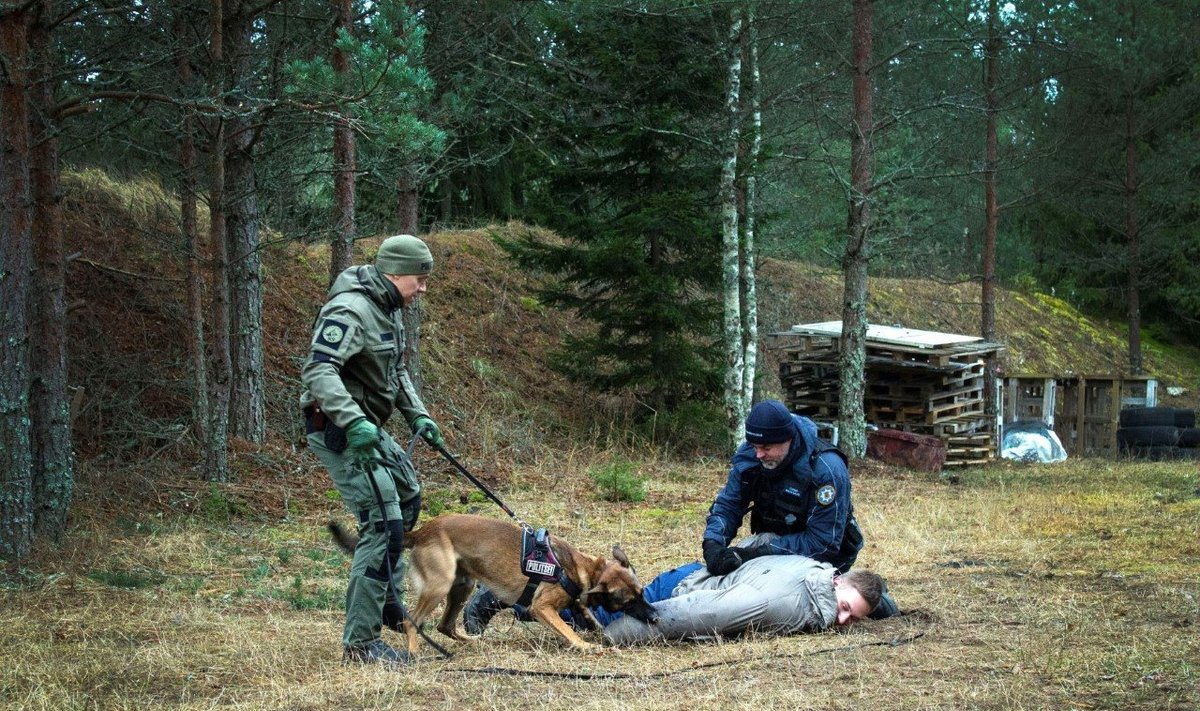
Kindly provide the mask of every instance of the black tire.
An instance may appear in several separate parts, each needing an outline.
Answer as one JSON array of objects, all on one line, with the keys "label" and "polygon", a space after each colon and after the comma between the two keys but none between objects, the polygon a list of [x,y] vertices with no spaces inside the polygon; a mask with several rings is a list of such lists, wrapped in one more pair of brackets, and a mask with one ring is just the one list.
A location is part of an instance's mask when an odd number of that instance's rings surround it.
[{"label": "black tire", "polygon": [[1178,446],[1186,448],[1200,448],[1200,429],[1192,427],[1180,430]]},{"label": "black tire", "polygon": [[1155,446],[1175,446],[1179,443],[1180,430],[1173,426],[1141,426],[1121,428],[1117,430],[1117,436],[1118,444],[1124,447]]},{"label": "black tire", "polygon": [[1176,408],[1166,407],[1151,407],[1147,408],[1126,408],[1119,411],[1119,426],[1123,428],[1152,427],[1159,426],[1176,426]]},{"label": "black tire", "polygon": [[1179,428],[1196,428],[1196,410],[1181,408],[1176,408],[1174,425]]}]

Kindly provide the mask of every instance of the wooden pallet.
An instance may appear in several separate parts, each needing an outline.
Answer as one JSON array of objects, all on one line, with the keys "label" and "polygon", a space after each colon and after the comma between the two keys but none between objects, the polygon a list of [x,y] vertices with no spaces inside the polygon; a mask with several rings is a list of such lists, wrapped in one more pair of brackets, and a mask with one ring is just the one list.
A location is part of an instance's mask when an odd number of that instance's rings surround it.
[{"label": "wooden pallet", "polygon": [[968,459],[950,459],[949,456],[944,464],[944,468],[954,468],[978,465],[985,465],[995,460],[990,456],[984,458]]},{"label": "wooden pallet", "polygon": [[[975,338],[908,329],[871,326],[865,348],[865,376],[863,406],[868,422],[881,427],[937,436],[947,442],[949,467],[991,461],[994,442],[993,423],[985,414],[985,360],[1004,348],[1001,344],[985,342]],[[778,352],[781,363],[779,373],[787,404],[794,411],[818,420],[835,421],[840,415],[839,372],[840,338],[833,322],[794,327],[790,332],[768,334],[768,346]]]}]

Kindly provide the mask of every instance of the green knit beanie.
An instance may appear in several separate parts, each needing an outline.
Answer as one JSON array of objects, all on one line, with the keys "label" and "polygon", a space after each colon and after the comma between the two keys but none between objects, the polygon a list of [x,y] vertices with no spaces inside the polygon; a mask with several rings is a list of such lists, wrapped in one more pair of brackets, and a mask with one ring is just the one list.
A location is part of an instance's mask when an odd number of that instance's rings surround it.
[{"label": "green knit beanie", "polygon": [[379,273],[394,275],[424,275],[432,272],[433,260],[429,247],[421,240],[411,235],[397,235],[385,239],[381,245],[376,256],[375,265]]}]

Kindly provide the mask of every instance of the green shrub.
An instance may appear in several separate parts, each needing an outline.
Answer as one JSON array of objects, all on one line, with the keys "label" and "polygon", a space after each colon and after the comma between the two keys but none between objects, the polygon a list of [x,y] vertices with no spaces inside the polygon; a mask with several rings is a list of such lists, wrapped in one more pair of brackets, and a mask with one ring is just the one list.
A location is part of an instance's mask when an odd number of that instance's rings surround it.
[{"label": "green shrub", "polygon": [[140,570],[117,570],[101,570],[89,572],[87,577],[92,580],[112,587],[130,589],[136,589],[154,587],[163,583],[166,579],[165,575],[158,571]]},{"label": "green shrub", "polygon": [[590,475],[597,487],[602,498],[606,500],[617,502],[622,501],[639,502],[645,499],[647,491],[647,479],[636,474],[633,463],[626,460],[618,459],[604,466],[590,470]]},{"label": "green shrub", "polygon": [[309,591],[300,577],[295,575],[289,589],[273,591],[273,597],[287,601],[293,609],[302,611],[313,610],[332,610],[338,608],[343,594],[340,588],[323,588],[319,586]]},{"label": "green shrub", "polygon": [[214,483],[210,483],[208,493],[200,506],[200,512],[204,519],[212,523],[221,524],[229,524],[233,513],[233,508],[229,500],[221,489]]},{"label": "green shrub", "polygon": [[524,310],[535,313],[539,315],[544,315],[546,310],[545,306],[536,298],[531,296],[521,296],[519,299],[519,303]]},{"label": "green shrub", "polygon": [[728,434],[725,423],[723,409],[719,404],[703,401],[685,401],[672,410],[660,412],[645,422],[641,429],[643,434],[653,445],[665,448],[679,455],[688,455],[722,453],[726,451]]}]

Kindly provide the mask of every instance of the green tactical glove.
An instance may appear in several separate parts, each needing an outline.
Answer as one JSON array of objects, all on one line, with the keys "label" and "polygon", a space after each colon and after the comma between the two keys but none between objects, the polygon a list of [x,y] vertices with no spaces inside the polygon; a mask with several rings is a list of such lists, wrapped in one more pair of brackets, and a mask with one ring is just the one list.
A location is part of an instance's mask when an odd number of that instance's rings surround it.
[{"label": "green tactical glove", "polygon": [[443,449],[445,446],[445,441],[442,435],[439,427],[433,419],[426,415],[422,415],[415,419],[412,426],[415,433],[419,433],[430,445],[437,449]]},{"label": "green tactical glove", "polygon": [[366,418],[359,418],[350,424],[346,431],[346,435],[349,453],[354,460],[359,463],[369,462],[373,456],[379,440],[379,432],[377,427]]}]

